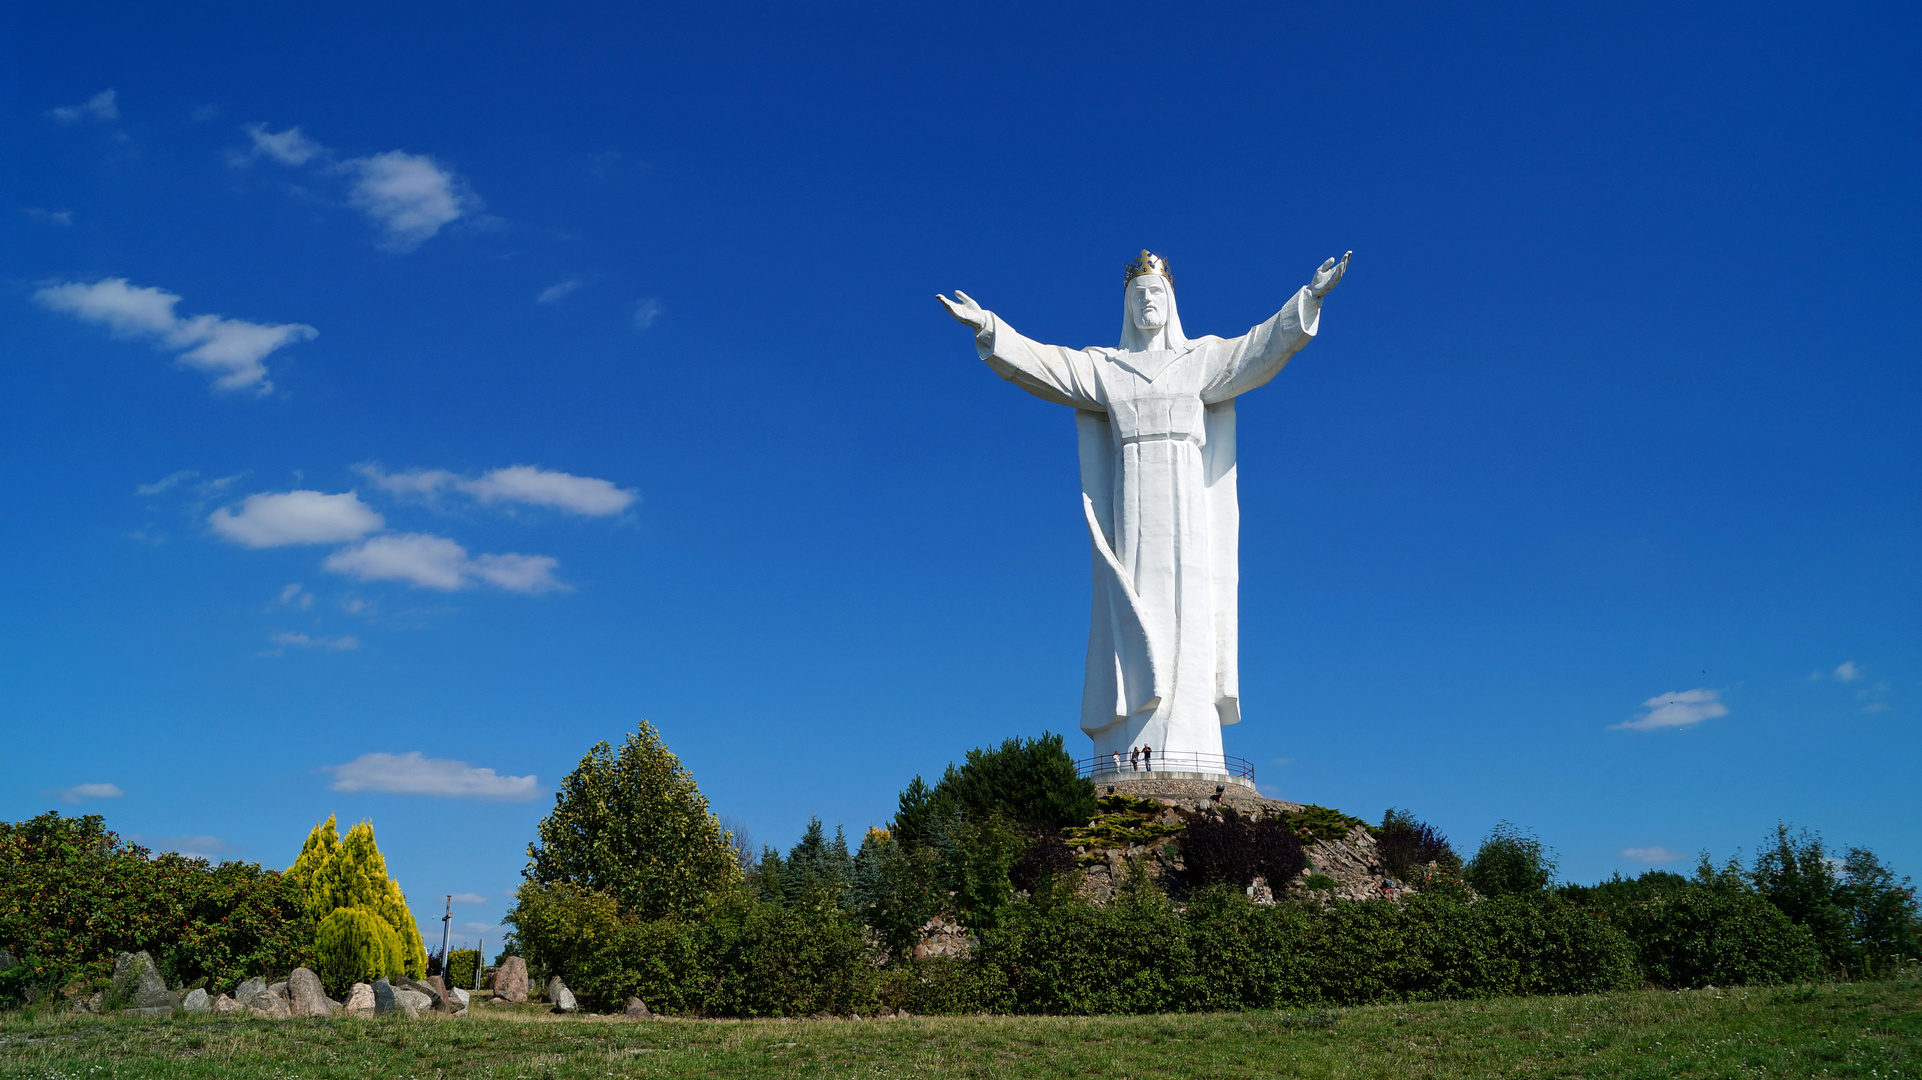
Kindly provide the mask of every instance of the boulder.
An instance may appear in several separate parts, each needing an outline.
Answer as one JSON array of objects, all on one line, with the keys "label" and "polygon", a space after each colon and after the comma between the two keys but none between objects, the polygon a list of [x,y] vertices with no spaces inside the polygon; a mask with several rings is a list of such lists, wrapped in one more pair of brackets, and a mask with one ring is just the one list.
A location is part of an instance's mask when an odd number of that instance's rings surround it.
[{"label": "boulder", "polygon": [[471,1002],[471,995],[469,991],[461,988],[453,988],[449,992],[454,1004],[454,1015],[466,1015]]},{"label": "boulder", "polygon": [[223,994],[212,1001],[211,1011],[217,1014],[225,1014],[240,1011],[243,1007],[229,995]]},{"label": "boulder", "polygon": [[579,1007],[575,997],[559,976],[552,976],[548,982],[545,995],[548,1001],[552,1003],[555,1012],[570,1013],[577,1011]]},{"label": "boulder", "polygon": [[497,997],[511,1003],[520,1003],[527,1000],[529,989],[529,979],[525,961],[519,956],[505,958],[496,974],[494,988]]},{"label": "boulder", "polygon": [[397,1011],[398,1007],[394,988],[387,979],[381,978],[371,985],[374,999],[374,1012],[376,1016],[387,1015]]},{"label": "boulder", "polygon": [[287,989],[287,983],[284,981],[269,984],[265,992],[281,997],[284,1000],[290,1000]]},{"label": "boulder", "polygon": [[170,1019],[176,1009],[172,1006],[153,1006],[151,1007],[136,1007],[122,1010],[122,1015],[147,1019]]},{"label": "boulder", "polygon": [[446,988],[443,977],[439,975],[430,975],[425,980],[422,989],[434,998],[433,1007],[435,1011],[451,1015],[460,1012],[463,1007]]},{"label": "boulder", "polygon": [[142,992],[165,992],[166,988],[149,954],[143,951],[136,953],[121,953],[116,958],[112,976],[112,986],[110,996],[117,1001],[133,1001],[147,1007],[174,1004],[170,1002],[142,1003],[137,1000]]},{"label": "boulder", "polygon": [[277,1020],[291,1018],[292,1014],[291,1008],[286,998],[270,992],[262,992],[250,999],[244,1007],[247,1011],[264,1018]]},{"label": "boulder", "polygon": [[652,1015],[646,1003],[638,997],[632,997],[627,1000],[625,1007],[624,1015],[627,1019],[634,1020],[650,1019]]},{"label": "boulder", "polygon": [[255,996],[266,991],[268,985],[264,979],[256,977],[245,980],[237,986],[233,994],[236,1003],[243,1006],[249,1003]]},{"label": "boulder", "polygon": [[292,972],[287,983],[287,991],[292,1015],[298,1017],[326,1017],[332,1014],[338,1006],[328,998],[317,975],[306,967],[299,967]]},{"label": "boulder", "polygon": [[187,992],[181,1004],[182,1010],[192,1013],[202,1013],[211,1011],[212,1005],[206,990],[201,988],[196,988]]},{"label": "boulder", "polygon": [[417,1019],[422,1013],[432,1009],[433,1003],[431,996],[423,992],[404,987],[393,990],[396,1008],[405,1016]]},{"label": "boulder", "polygon": [[375,1015],[376,1009],[374,989],[369,983],[355,983],[351,987],[345,1003],[345,1011],[348,1015],[370,1017]]}]

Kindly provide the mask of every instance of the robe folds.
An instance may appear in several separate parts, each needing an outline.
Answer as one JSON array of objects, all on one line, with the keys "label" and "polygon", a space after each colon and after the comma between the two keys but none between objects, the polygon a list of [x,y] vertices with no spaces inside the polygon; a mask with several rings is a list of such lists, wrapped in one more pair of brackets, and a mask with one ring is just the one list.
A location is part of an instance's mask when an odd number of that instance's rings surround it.
[{"label": "robe folds", "polygon": [[1223,771],[1221,726],[1239,722],[1238,653],[1238,514],[1234,397],[1268,382],[1318,331],[1320,302],[1304,287],[1272,318],[1237,338],[1199,337],[1170,350],[1074,349],[1032,342],[994,315],[975,338],[979,355],[996,373],[1040,398],[1075,408],[1085,518],[1092,548],[1093,592],[1081,721],[1099,759],[1144,743],[1156,749],[1157,766]]}]

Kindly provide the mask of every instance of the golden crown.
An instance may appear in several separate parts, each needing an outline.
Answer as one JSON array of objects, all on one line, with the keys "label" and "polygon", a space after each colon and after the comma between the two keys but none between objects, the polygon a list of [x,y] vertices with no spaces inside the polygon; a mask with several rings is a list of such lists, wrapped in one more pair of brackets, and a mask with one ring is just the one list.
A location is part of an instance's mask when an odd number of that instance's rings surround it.
[{"label": "golden crown", "polygon": [[1157,274],[1163,277],[1172,288],[1172,273],[1164,259],[1144,249],[1138,258],[1127,264],[1124,279],[1124,285],[1136,277],[1146,274]]}]

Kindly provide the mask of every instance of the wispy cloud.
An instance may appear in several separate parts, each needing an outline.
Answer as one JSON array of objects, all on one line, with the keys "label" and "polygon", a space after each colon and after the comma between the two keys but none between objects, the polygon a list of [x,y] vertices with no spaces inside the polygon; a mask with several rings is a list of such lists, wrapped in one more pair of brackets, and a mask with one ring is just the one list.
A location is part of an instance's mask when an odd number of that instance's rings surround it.
[{"label": "wispy cloud", "polygon": [[355,491],[330,495],[309,489],[279,493],[260,493],[245,498],[237,509],[223,506],[208,517],[208,524],[222,537],[248,547],[261,548],[295,545],[340,543],[357,540],[384,527],[384,518],[360,500]]},{"label": "wispy cloud", "polygon": [[251,390],[263,395],[273,390],[263,359],[286,345],[318,336],[317,329],[303,324],[263,324],[211,315],[182,318],[172,310],[182,297],[155,287],[132,286],[125,278],[109,278],[90,283],[70,282],[38,288],[32,297],[45,308],[104,326],[119,337],[151,339],[162,348],[180,351],[177,361],[213,376],[215,391]]},{"label": "wispy cloud", "polygon": [[292,167],[312,166],[323,173],[347,178],[346,203],[361,211],[381,229],[380,247],[395,252],[412,252],[448,224],[478,212],[484,204],[462,178],[430,156],[394,150],[339,161],[334,152],[306,135],[298,125],[273,133],[266,124],[254,123],[243,126],[252,145],[229,156],[237,167],[263,158]]},{"label": "wispy cloud", "polygon": [[219,856],[240,851],[238,847],[214,836],[190,835],[159,837],[149,837],[133,834],[129,839],[156,852],[175,852],[186,857],[213,860]]},{"label": "wispy cloud", "polygon": [[253,123],[242,126],[252,140],[251,157],[267,157],[284,165],[298,166],[327,153],[326,148],[305,136],[298,125],[279,133],[271,133],[265,124]]},{"label": "wispy cloud", "polygon": [[1859,665],[1852,661],[1844,661],[1833,670],[1833,676],[1836,680],[1844,683],[1857,681],[1865,677],[1867,669],[1865,665]]},{"label": "wispy cloud", "polygon": [[635,303],[632,316],[635,327],[640,330],[647,330],[664,312],[664,307],[657,298],[645,298]]},{"label": "wispy cloud", "polygon": [[291,583],[284,587],[279,594],[280,605],[297,607],[302,610],[311,610],[314,603],[314,595],[310,592],[305,592],[301,583]]},{"label": "wispy cloud", "polygon": [[48,210],[37,207],[22,208],[22,213],[30,219],[63,227],[67,227],[73,225],[73,213],[69,210]]},{"label": "wispy cloud", "polygon": [[90,799],[102,799],[123,797],[125,791],[113,783],[85,783],[59,790],[58,794],[62,801],[72,804],[77,804]]},{"label": "wispy cloud", "polygon": [[1648,711],[1640,717],[1610,726],[1610,730],[1651,730],[1663,728],[1691,726],[1704,720],[1724,716],[1729,713],[1728,708],[1719,702],[1719,692],[1711,689],[1694,689],[1663,694],[1645,701],[1641,706]]},{"label": "wispy cloud", "polygon": [[391,793],[522,802],[538,797],[537,776],[498,775],[493,769],[472,767],[463,761],[425,758],[419,751],[403,754],[367,753],[343,765],[325,767],[322,771],[333,774],[332,790],[343,792],[377,791]]},{"label": "wispy cloud", "polygon": [[446,490],[463,493],[483,504],[515,504],[553,508],[587,516],[609,516],[621,513],[639,499],[636,491],[619,487],[609,481],[526,465],[498,468],[473,479],[445,470],[416,469],[398,473],[386,473],[375,463],[364,463],[354,468],[380,489],[393,495],[430,501]]},{"label": "wispy cloud", "polygon": [[395,150],[342,163],[356,178],[349,193],[349,202],[364,212],[383,229],[382,247],[399,252],[412,251],[446,225],[481,208],[480,201],[459,178],[427,156]]},{"label": "wispy cloud", "polygon": [[282,647],[311,648],[340,651],[350,651],[359,649],[362,643],[352,635],[343,635],[332,637],[312,637],[304,633],[292,632],[280,632],[270,635],[269,641]]},{"label": "wispy cloud", "polygon": [[484,582],[512,592],[534,593],[568,589],[552,575],[559,562],[551,557],[515,553],[471,555],[454,540],[428,534],[413,533],[377,536],[327,556],[322,568],[364,581],[383,580],[400,581],[419,587],[454,592]]},{"label": "wispy cloud", "polygon": [[477,905],[488,903],[488,898],[480,894],[472,893],[458,893],[451,896],[452,902],[458,904]]},{"label": "wispy cloud", "polygon": [[575,278],[562,281],[548,287],[541,291],[536,298],[537,303],[552,305],[581,288],[585,284],[582,280]]},{"label": "wispy cloud", "polygon": [[1683,853],[1673,851],[1660,846],[1623,849],[1620,854],[1625,857],[1639,862],[1658,865],[1673,862],[1684,857]]},{"label": "wispy cloud", "polygon": [[72,123],[84,120],[107,121],[118,119],[120,114],[117,104],[117,92],[113,89],[107,89],[96,94],[84,102],[77,105],[58,107],[48,110],[46,115],[57,122]]}]

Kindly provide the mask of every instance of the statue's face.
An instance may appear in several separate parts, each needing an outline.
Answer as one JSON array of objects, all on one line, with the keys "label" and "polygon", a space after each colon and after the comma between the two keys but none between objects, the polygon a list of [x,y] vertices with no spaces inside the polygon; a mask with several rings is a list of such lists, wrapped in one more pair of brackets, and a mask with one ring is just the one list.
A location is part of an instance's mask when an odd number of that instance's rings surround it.
[{"label": "statue's face", "polygon": [[1136,328],[1146,331],[1156,331],[1167,324],[1170,305],[1169,285],[1159,274],[1145,274],[1132,279],[1128,284],[1128,302],[1130,318]]}]

